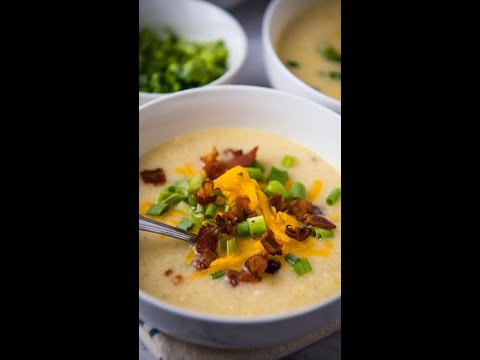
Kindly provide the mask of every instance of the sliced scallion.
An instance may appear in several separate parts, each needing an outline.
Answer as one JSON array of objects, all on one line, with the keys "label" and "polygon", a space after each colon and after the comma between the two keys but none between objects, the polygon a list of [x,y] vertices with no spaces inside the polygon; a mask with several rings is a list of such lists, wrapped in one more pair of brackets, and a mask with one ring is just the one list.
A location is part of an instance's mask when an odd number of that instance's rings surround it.
[{"label": "sliced scallion", "polygon": [[167,212],[169,210],[170,206],[167,204],[154,204],[147,210],[146,215],[155,216],[160,216]]},{"label": "sliced scallion", "polygon": [[183,200],[186,200],[187,198],[186,196],[179,194],[173,194],[161,201],[161,203],[171,205],[177,204],[179,202]]},{"label": "sliced scallion", "polygon": [[214,217],[216,212],[217,206],[215,203],[209,203],[206,207],[205,213],[205,217],[208,218],[212,218]]},{"label": "sliced scallion", "polygon": [[263,179],[263,177],[264,175],[262,170],[258,168],[250,167],[246,167],[245,169],[248,173],[250,177],[258,181],[264,180]]},{"label": "sliced scallion", "polygon": [[180,223],[177,224],[176,227],[185,231],[189,231],[193,226],[194,224],[190,219],[184,218],[183,218]]},{"label": "sliced scallion", "polygon": [[175,209],[183,212],[187,214],[189,214],[191,210],[191,206],[189,204],[182,200],[175,206]]},{"label": "sliced scallion", "polygon": [[295,255],[291,253],[289,253],[285,256],[285,260],[291,264],[294,265],[298,262],[302,260],[301,259]]},{"label": "sliced scallion", "polygon": [[294,157],[290,155],[285,155],[281,162],[281,163],[283,167],[289,168],[293,166],[295,162],[295,158]]},{"label": "sliced scallion", "polygon": [[341,62],[341,54],[334,48],[330,45],[326,44],[319,46],[318,51],[328,60],[337,62]]},{"label": "sliced scallion", "polygon": [[264,190],[264,192],[267,196],[271,196],[273,193],[277,193],[281,195],[285,198],[289,197],[287,191],[282,183],[277,180],[270,180]]},{"label": "sliced scallion", "polygon": [[298,182],[294,182],[291,187],[289,197],[292,199],[305,199],[306,195],[306,189],[304,185],[302,183]]},{"label": "sliced scallion", "polygon": [[200,189],[201,185],[204,180],[204,178],[201,174],[197,173],[190,178],[189,185],[189,190],[193,192],[194,191],[198,191],[196,190]]},{"label": "sliced scallion", "polygon": [[236,252],[236,239],[234,238],[232,238],[227,240],[226,239],[227,256],[233,256]]},{"label": "sliced scallion", "polygon": [[269,174],[267,178],[267,181],[277,180],[278,181],[283,185],[286,183],[289,177],[287,171],[278,169],[274,166],[272,166],[272,167]]},{"label": "sliced scallion", "polygon": [[190,194],[188,197],[188,201],[189,205],[197,207],[195,206],[197,206],[197,202],[193,194]]},{"label": "sliced scallion", "polygon": [[263,173],[264,172],[264,168],[262,164],[257,161],[259,160],[255,160],[251,166],[251,167],[260,169]]},{"label": "sliced scallion", "polygon": [[165,187],[159,194],[157,198],[157,203],[162,203],[163,200],[171,196],[171,195],[178,194],[181,190],[181,189],[174,185],[170,185],[170,186]]},{"label": "sliced scallion", "polygon": [[327,204],[330,205],[334,205],[337,201],[339,198],[341,193],[341,189],[338,187],[336,188],[334,188],[329,194],[326,199]]},{"label": "sliced scallion", "polygon": [[311,234],[317,239],[321,239],[332,238],[336,235],[335,234],[332,230],[319,228],[320,227],[308,226],[308,228],[312,229],[314,232],[314,234]]},{"label": "sliced scallion", "polygon": [[308,259],[305,258],[294,264],[292,267],[296,274],[300,276],[304,275],[312,271],[312,268],[308,260]]},{"label": "sliced scallion", "polygon": [[190,218],[195,225],[199,227],[201,226],[204,220],[204,214],[201,212],[197,212],[196,210],[192,210],[190,214]]},{"label": "sliced scallion", "polygon": [[240,237],[244,237],[249,235],[250,233],[248,223],[247,221],[244,221],[237,224],[237,232]]},{"label": "sliced scallion", "polygon": [[225,276],[225,270],[221,270],[223,271],[219,271],[211,274],[211,278],[213,279],[217,279]]},{"label": "sliced scallion", "polygon": [[252,217],[247,219],[250,235],[252,237],[256,237],[261,235],[266,231],[266,227],[265,220],[263,215],[259,215],[261,216]]}]

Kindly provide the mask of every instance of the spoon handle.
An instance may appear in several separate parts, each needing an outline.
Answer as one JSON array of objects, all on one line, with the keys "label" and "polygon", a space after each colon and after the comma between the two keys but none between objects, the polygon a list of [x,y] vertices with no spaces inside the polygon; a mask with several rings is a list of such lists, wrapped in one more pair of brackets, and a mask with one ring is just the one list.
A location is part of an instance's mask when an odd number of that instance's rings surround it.
[{"label": "spoon handle", "polygon": [[191,234],[187,232],[177,228],[151,219],[143,216],[139,214],[139,230],[141,230],[163,235],[169,236],[174,238],[190,242],[191,244],[196,242],[196,234]]}]

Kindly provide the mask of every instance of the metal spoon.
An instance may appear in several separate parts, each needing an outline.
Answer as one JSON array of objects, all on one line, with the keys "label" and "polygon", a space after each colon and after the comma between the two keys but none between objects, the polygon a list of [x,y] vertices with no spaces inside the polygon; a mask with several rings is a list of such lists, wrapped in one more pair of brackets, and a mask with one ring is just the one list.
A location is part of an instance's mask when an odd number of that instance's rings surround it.
[{"label": "metal spoon", "polygon": [[141,230],[163,235],[169,236],[174,238],[186,241],[193,244],[196,243],[196,235],[166,224],[159,222],[143,216],[139,214],[139,230]]}]

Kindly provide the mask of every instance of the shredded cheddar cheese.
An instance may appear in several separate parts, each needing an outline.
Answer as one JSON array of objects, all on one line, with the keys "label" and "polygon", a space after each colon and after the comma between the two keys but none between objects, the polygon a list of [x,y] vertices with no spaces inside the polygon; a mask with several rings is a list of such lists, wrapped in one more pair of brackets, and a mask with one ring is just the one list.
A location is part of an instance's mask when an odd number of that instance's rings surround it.
[{"label": "shredded cheddar cheese", "polygon": [[227,171],[221,176],[214,180],[214,187],[219,188],[226,197],[226,201],[228,205],[233,206],[235,198],[240,194],[247,196],[250,200],[249,208],[252,210],[256,209],[258,205],[257,190],[261,190],[257,181],[250,178],[247,171],[242,166],[237,166]]},{"label": "shredded cheddar cheese", "polygon": [[192,167],[190,163],[186,163],[185,162],[184,167],[179,167],[175,169],[176,172],[181,175],[185,176],[189,176],[189,177],[193,176],[196,172]]},{"label": "shredded cheddar cheese", "polygon": [[311,202],[314,202],[320,194],[323,186],[322,180],[316,179],[313,184],[311,189],[310,190],[307,195],[307,200]]}]

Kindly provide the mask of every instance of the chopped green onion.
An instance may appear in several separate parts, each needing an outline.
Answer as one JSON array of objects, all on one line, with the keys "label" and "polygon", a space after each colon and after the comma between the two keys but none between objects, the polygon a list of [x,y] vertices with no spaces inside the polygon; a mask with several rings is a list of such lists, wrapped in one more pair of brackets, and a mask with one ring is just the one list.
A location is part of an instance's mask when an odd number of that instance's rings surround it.
[{"label": "chopped green onion", "polygon": [[208,218],[212,218],[214,217],[216,212],[217,206],[215,203],[209,203],[206,208],[205,213],[205,217]]},{"label": "chopped green onion", "polygon": [[281,165],[287,168],[288,168],[293,166],[295,162],[295,158],[294,157],[290,155],[286,155],[282,160]]},{"label": "chopped green onion", "polygon": [[224,238],[220,238],[218,242],[218,252],[221,257],[226,256],[227,249],[226,246],[226,240],[228,240]]},{"label": "chopped green onion", "polygon": [[186,200],[187,198],[186,196],[178,194],[173,194],[160,202],[163,204],[173,205],[183,200]]},{"label": "chopped green onion", "polygon": [[184,218],[183,218],[180,223],[176,225],[176,227],[185,231],[189,231],[192,228],[194,224],[190,219]]},{"label": "chopped green onion", "polygon": [[295,271],[297,275],[301,276],[307,273],[312,271],[312,268],[308,260],[307,258],[303,259],[292,266],[293,270]]},{"label": "chopped green onion", "polygon": [[261,235],[266,231],[266,227],[265,220],[263,215],[262,215],[250,218],[247,219],[249,230],[251,237],[256,237]]},{"label": "chopped green onion", "polygon": [[202,182],[203,184],[204,178],[201,174],[197,173],[190,178],[189,185],[188,187],[190,191],[196,191],[199,189],[200,189]]},{"label": "chopped green onion", "polygon": [[335,234],[334,233],[333,231],[328,229],[324,229],[317,227],[312,226],[308,226],[308,228],[312,229],[314,231],[314,235],[316,239],[322,239],[329,238],[333,238]]},{"label": "chopped green onion", "polygon": [[264,168],[263,165],[256,160],[255,160],[251,166],[251,167],[260,169],[263,173],[264,172]]},{"label": "chopped green onion", "polygon": [[249,235],[250,233],[248,223],[247,221],[244,221],[237,224],[237,232],[240,237],[244,237]]},{"label": "chopped green onion", "polygon": [[267,178],[267,181],[277,180],[278,181],[283,185],[286,183],[289,177],[287,171],[281,170],[273,166],[272,167],[269,174]]},{"label": "chopped green onion", "polygon": [[213,279],[217,279],[225,276],[225,270],[221,270],[223,271],[219,271],[211,274],[211,278]]},{"label": "chopped green onion", "polygon": [[341,193],[341,189],[338,187],[332,190],[328,196],[327,195],[326,201],[328,205],[334,205],[337,201],[339,198]]},{"label": "chopped green onion", "polygon": [[197,202],[193,194],[190,194],[188,197],[188,204],[192,206],[197,206]]},{"label": "chopped green onion", "polygon": [[332,72],[329,72],[329,77],[332,79],[337,80],[341,80],[341,72],[334,71],[330,71]]},{"label": "chopped green onion", "polygon": [[306,195],[306,189],[304,185],[302,183],[298,182],[294,182],[291,187],[290,192],[290,196],[288,196],[292,199],[305,199]]},{"label": "chopped green onion", "polygon": [[288,60],[286,61],[285,62],[285,63],[288,67],[293,68],[297,68],[299,67],[299,63],[293,60]]},{"label": "chopped green onion", "polygon": [[258,168],[250,167],[246,167],[245,169],[248,173],[250,177],[258,181],[260,181],[262,180],[264,175],[262,170]]},{"label": "chopped green onion", "polygon": [[198,212],[202,212],[204,211],[203,207],[204,206],[199,203],[197,203],[196,210]]},{"label": "chopped green onion", "polygon": [[332,61],[341,62],[341,54],[335,49],[330,45],[326,44],[324,44],[319,47],[318,51],[328,60]]},{"label": "chopped green onion", "polygon": [[163,200],[171,196],[172,195],[177,194],[181,191],[178,187],[174,185],[170,185],[170,186],[165,187],[159,194],[157,198],[157,203],[162,203]]},{"label": "chopped green onion", "polygon": [[231,256],[235,254],[236,250],[236,239],[234,238],[232,238],[226,241],[227,252],[227,256]]},{"label": "chopped green onion", "polygon": [[271,196],[274,193],[278,193],[284,197],[286,199],[288,196],[287,190],[285,188],[278,180],[273,180],[268,182],[267,186],[265,187],[264,192],[267,196]]},{"label": "chopped green onion", "polygon": [[190,213],[190,218],[195,225],[199,227],[201,226],[204,220],[204,214],[201,212],[197,212],[196,210],[192,209],[192,210]]},{"label": "chopped green onion", "polygon": [[224,211],[225,212],[226,212],[230,211],[231,207],[227,204],[225,202]]},{"label": "chopped green onion", "polygon": [[147,210],[146,215],[156,216],[160,216],[167,212],[169,210],[170,206],[167,204],[153,204],[152,207],[151,207]]},{"label": "chopped green onion", "polygon": [[188,189],[189,183],[190,182],[186,179],[182,179],[175,182],[174,185],[181,189]]},{"label": "chopped green onion", "polygon": [[186,203],[186,202],[182,200],[175,206],[175,209],[183,212],[187,214],[189,214],[191,210],[191,206]]},{"label": "chopped green onion", "polygon": [[289,253],[285,256],[285,260],[291,264],[294,265],[298,262],[302,260],[301,259],[295,255],[291,253]]},{"label": "chopped green onion", "polygon": [[211,225],[216,226],[216,222],[214,220],[210,219],[206,220],[204,220],[201,225],[204,226]]}]

